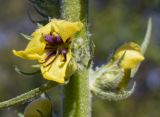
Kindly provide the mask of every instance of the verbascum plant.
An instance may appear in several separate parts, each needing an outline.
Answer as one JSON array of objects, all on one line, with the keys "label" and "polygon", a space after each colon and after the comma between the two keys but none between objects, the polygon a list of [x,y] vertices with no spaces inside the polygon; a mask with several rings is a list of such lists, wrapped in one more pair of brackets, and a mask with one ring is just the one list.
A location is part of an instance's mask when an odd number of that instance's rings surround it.
[{"label": "verbascum plant", "polygon": [[30,41],[29,42],[25,49],[20,51],[13,50],[13,54],[21,58],[29,60],[36,60],[38,64],[31,67],[37,67],[39,71],[32,73],[26,73],[17,68],[16,69],[17,72],[26,75],[32,75],[36,73],[40,73],[46,82],[41,86],[23,94],[11,99],[0,103],[0,108],[5,108],[29,101],[31,100],[32,102],[28,105],[24,111],[24,117],[36,117],[41,116],[48,117],[52,116],[52,105],[54,105],[51,101],[45,98],[35,99],[37,100],[32,101],[35,98],[46,92],[48,90],[57,86],[63,86],[63,95],[62,99],[61,116],[68,117],[91,117],[91,102],[92,96],[96,96],[102,99],[111,100],[115,101],[125,99],[130,96],[133,92],[135,88],[135,82],[128,86],[129,83],[132,77],[133,78],[139,67],[141,62],[145,59],[144,54],[148,46],[150,40],[152,23],[150,18],[149,21],[146,36],[141,46],[134,42],[130,42],[126,43],[117,49],[114,53],[110,61],[102,66],[95,69],[93,67],[93,62],[92,60],[94,47],[89,38],[87,8],[88,10],[88,1],[82,0],[63,0],[61,4],[61,14],[62,18],[53,18],[54,14],[52,14],[52,6],[53,4],[51,0],[29,0],[36,6],[36,10],[39,14],[45,18],[45,20],[38,21],[34,21],[37,25],[38,28],[29,36],[24,34],[20,34],[26,39]]}]

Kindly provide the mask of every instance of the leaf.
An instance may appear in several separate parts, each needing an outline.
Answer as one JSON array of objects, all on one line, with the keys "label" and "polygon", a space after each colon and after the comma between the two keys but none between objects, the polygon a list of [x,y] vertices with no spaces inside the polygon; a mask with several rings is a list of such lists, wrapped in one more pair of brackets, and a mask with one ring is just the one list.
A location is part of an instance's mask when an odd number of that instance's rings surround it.
[{"label": "leaf", "polygon": [[131,88],[132,89],[127,90],[115,91],[108,91],[99,89],[95,87],[92,87],[91,89],[92,93],[96,95],[98,97],[105,100],[112,101],[116,101],[123,100],[129,97],[130,96],[131,96],[135,89],[136,83],[137,82],[134,82]]},{"label": "leaf", "polygon": [[29,0],[32,4],[34,8],[35,6],[35,11],[41,16],[44,18],[47,18],[48,20],[48,17],[53,17],[51,18],[56,17],[60,17],[60,2],[61,4],[60,0]]},{"label": "leaf", "polygon": [[40,29],[43,25],[39,23],[38,24],[37,22],[37,25]]},{"label": "leaf", "polygon": [[[144,40],[141,45],[141,53],[144,55],[149,45],[151,36],[152,26],[152,18],[149,18],[147,28],[146,34]],[[140,64],[138,65],[137,66],[137,67],[132,70],[131,77],[134,77],[139,68]]]},{"label": "leaf", "polygon": [[48,21],[48,19],[40,20],[34,20],[31,15],[29,10],[27,10],[27,14],[29,19],[30,19],[32,23],[37,24],[37,23],[43,25],[45,25]]},{"label": "leaf", "polygon": [[32,37],[22,33],[20,33],[21,36],[26,39],[30,41]]},{"label": "leaf", "polygon": [[152,18],[149,18],[148,22],[147,31],[143,42],[141,46],[141,50],[142,54],[145,54],[146,51],[150,42],[151,33],[152,29]]},{"label": "leaf", "polygon": [[17,113],[18,115],[18,117],[23,117],[25,116],[21,113]]},{"label": "leaf", "polygon": [[31,66],[34,68],[40,68],[40,64],[36,64]]},{"label": "leaf", "polygon": [[21,71],[16,65],[15,67],[15,71],[20,74],[23,75],[28,75],[26,76],[30,75],[28,76],[34,75],[40,73],[40,70],[38,70],[34,72],[27,72]]}]

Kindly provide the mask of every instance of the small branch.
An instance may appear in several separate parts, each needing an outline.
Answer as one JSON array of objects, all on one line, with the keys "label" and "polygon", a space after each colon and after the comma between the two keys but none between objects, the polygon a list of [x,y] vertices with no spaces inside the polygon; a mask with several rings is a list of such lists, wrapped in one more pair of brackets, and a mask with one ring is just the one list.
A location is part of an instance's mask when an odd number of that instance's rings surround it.
[{"label": "small branch", "polygon": [[16,97],[8,100],[6,101],[0,102],[0,109],[6,108],[12,106],[22,103],[26,103],[25,102],[34,98],[40,95],[45,92],[51,88],[55,87],[57,84],[53,82],[49,82],[47,83],[46,83],[41,86],[30,91]]}]

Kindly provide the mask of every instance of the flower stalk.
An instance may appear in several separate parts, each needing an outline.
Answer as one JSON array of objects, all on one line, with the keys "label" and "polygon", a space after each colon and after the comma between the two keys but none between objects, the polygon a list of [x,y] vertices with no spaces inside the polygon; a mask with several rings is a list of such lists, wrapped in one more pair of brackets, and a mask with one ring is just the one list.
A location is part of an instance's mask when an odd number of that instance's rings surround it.
[{"label": "flower stalk", "polygon": [[57,86],[57,83],[49,82],[45,84],[44,84],[41,86],[30,91],[26,93],[24,93],[16,97],[3,102],[0,102],[0,109],[7,108],[11,106],[17,105],[23,103],[32,99],[36,97],[41,95],[41,94],[54,87]]},{"label": "flower stalk", "polygon": [[89,76],[90,56],[91,58],[90,51],[90,43],[87,33],[88,32],[87,27],[87,15],[88,11],[87,10],[88,5],[88,1],[84,0],[63,0],[62,7],[62,16],[65,20],[74,21],[80,21],[84,24],[84,28],[82,30],[79,34],[78,37],[80,37],[84,43],[83,45],[85,45],[83,49],[82,47],[82,50],[84,54],[80,54],[80,57],[82,57],[79,64],[80,70],[76,73],[70,78],[70,83],[65,86],[64,87],[64,113],[63,111],[64,117],[89,117],[91,116],[90,111],[91,113],[91,96],[89,86]]}]

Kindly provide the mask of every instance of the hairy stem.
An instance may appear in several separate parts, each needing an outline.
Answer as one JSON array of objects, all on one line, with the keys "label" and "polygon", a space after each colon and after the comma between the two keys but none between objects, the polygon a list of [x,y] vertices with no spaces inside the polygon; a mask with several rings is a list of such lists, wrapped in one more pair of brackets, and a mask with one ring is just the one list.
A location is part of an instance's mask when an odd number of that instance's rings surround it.
[{"label": "hairy stem", "polygon": [[47,91],[49,89],[56,86],[58,84],[51,82],[47,82],[49,83],[43,84],[43,85],[28,92],[20,95],[16,97],[3,102],[0,102],[0,109],[5,108],[19,104],[23,103],[36,97]]},{"label": "hairy stem", "polygon": [[84,26],[83,30],[80,33],[79,37],[81,37],[85,43],[85,46],[83,50],[85,53],[81,61],[82,61],[79,66],[81,66],[82,69],[80,70],[71,77],[70,80],[69,84],[67,84],[64,88],[64,117],[89,117],[91,116],[90,111],[91,113],[91,97],[89,87],[89,78],[88,80],[89,72],[89,62],[91,57],[90,54],[90,42],[87,33],[88,29],[87,28],[87,16],[88,10],[87,12],[88,5],[88,1],[86,0],[63,0],[62,7],[62,15],[64,19],[71,21],[79,21],[83,22]]}]

